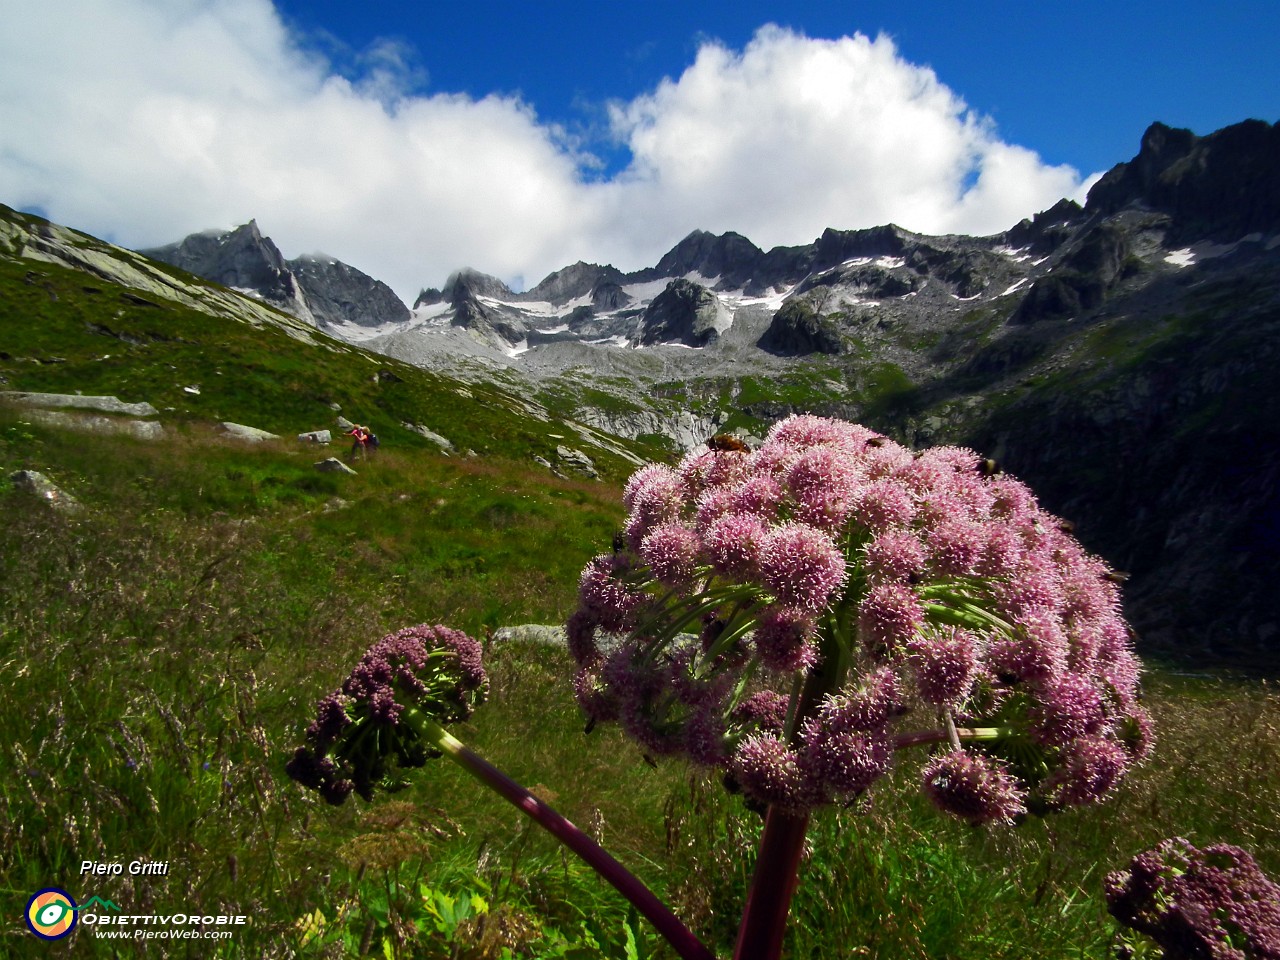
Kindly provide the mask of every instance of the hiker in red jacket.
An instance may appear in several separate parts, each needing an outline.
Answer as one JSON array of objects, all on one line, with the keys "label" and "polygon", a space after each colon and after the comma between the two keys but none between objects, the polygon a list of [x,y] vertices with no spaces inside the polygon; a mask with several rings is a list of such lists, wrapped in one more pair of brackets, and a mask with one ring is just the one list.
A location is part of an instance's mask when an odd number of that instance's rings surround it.
[{"label": "hiker in red jacket", "polygon": [[350,429],[347,434],[353,437],[353,442],[350,455],[351,460],[362,458],[366,455],[370,434],[366,428],[357,424]]}]

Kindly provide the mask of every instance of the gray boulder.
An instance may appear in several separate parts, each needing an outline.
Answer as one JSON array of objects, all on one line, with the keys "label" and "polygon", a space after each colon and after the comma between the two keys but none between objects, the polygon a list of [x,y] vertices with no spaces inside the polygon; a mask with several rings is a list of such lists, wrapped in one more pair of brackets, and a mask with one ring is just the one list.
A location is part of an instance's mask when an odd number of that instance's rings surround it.
[{"label": "gray boulder", "polygon": [[143,440],[158,440],[164,438],[164,428],[159,422],[77,414],[53,410],[32,410],[29,415],[33,421],[54,427],[103,434],[110,434],[130,436]]},{"label": "gray boulder", "polygon": [[299,433],[297,437],[299,441],[307,443],[328,444],[332,441],[331,431],[327,429]]},{"label": "gray boulder", "polygon": [[221,426],[228,435],[234,438],[250,442],[260,442],[279,439],[278,435],[249,426],[232,422],[222,422]]},{"label": "gray boulder", "polygon": [[594,463],[589,456],[579,450],[562,445],[558,445],[555,450],[559,463],[568,468],[583,474],[594,480],[598,475]]},{"label": "gray boulder", "polygon": [[68,512],[75,512],[81,510],[82,506],[74,497],[62,490],[43,474],[33,470],[22,470],[11,474],[10,479],[16,489],[47,503],[53,508]]},{"label": "gray boulder", "polygon": [[432,431],[428,428],[422,425],[410,422],[402,422],[402,426],[406,429],[411,431],[439,446],[441,450],[447,453],[454,449],[452,443],[446,438]]},{"label": "gray boulder", "polygon": [[315,469],[321,472],[328,473],[336,473],[348,475],[355,475],[357,472],[337,458],[328,458],[314,464]]},{"label": "gray boulder", "polygon": [[503,642],[529,642],[549,646],[563,647],[567,646],[567,639],[564,627],[560,625],[534,624],[523,624],[499,628],[493,635],[493,640]]},{"label": "gray boulder", "polygon": [[153,416],[159,411],[148,402],[131,403],[121,401],[113,396],[89,396],[28,392],[6,391],[0,393],[0,399],[25,406],[83,409],[106,413],[133,416]]}]

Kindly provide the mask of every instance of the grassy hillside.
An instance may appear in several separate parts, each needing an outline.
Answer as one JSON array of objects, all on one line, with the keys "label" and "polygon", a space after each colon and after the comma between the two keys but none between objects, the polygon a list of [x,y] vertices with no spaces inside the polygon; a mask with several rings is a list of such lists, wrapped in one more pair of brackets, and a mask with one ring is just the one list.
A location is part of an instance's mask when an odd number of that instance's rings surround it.
[{"label": "grassy hillside", "polygon": [[[0,870],[8,909],[0,955],[28,946],[19,914],[27,896],[50,883],[149,913],[193,905],[252,917],[217,956],[353,956],[366,941],[373,956],[623,956],[630,920],[624,904],[444,761],[428,766],[404,793],[330,809],[299,789],[281,771],[317,699],[334,687],[364,647],[383,632],[412,623],[445,621],[482,637],[496,625],[564,617],[581,564],[607,542],[622,512],[611,489],[583,481],[530,481],[520,469],[414,451],[396,451],[354,477],[321,477],[287,444],[244,448],[193,427],[166,446],[66,433],[34,425],[13,409],[0,411],[0,474],[36,466],[58,479],[86,505],[78,515],[58,514],[11,488],[0,493],[7,521],[0,533],[0,670],[4,823],[0,827]],[[876,958],[1104,957],[1112,930],[1101,903],[1101,874],[1168,834],[1242,843],[1279,873],[1280,697],[1267,684],[1157,675],[1148,687],[1161,734],[1156,758],[1104,807],[1004,831],[976,831],[937,817],[918,796],[909,762],[865,807],[820,816],[798,901],[790,956],[835,958],[860,943]],[[611,729],[585,736],[569,690],[570,662],[560,650],[494,643],[487,646],[493,696],[459,735],[595,832],[727,954],[760,823],[712,779],[677,765],[654,770]],[[138,857],[170,863],[166,878],[78,877],[82,859],[128,862]],[[83,928],[71,945],[75,956],[159,955],[95,939]],[[208,944],[164,955],[209,956]]]},{"label": "grassy hillside", "polygon": [[[530,463],[573,437],[571,425],[538,418],[526,399],[378,360],[282,321],[248,322],[145,295],[62,265],[0,258],[0,373],[3,389],[99,392],[156,404],[167,438],[150,442],[49,427],[20,407],[0,404],[0,799],[0,957],[59,951],[75,956],[537,958],[667,956],[624,903],[541,835],[443,761],[429,765],[402,792],[332,809],[299,788],[282,772],[315,707],[377,636],[416,622],[444,622],[485,639],[492,698],[458,734],[594,834],[676,908],[699,934],[728,956],[761,822],[704,773],[673,764],[654,769],[612,729],[584,735],[563,650],[487,640],[499,625],[559,621],[571,610],[580,567],[607,546],[623,515],[617,489],[630,464],[604,446],[589,446],[606,479],[564,479]],[[937,817],[921,799],[908,762],[865,805],[817,817],[788,942],[789,957],[999,958],[1107,956],[1113,930],[1102,906],[1101,875],[1167,835],[1240,843],[1280,875],[1280,696],[1266,683],[1157,671],[1147,688],[1160,733],[1155,758],[1102,807],[1003,831],[978,831]],[[218,944],[105,940],[83,925],[65,947],[37,945],[20,918],[29,896],[47,885],[111,900],[128,913],[244,914],[250,921]],[[316,450],[287,438],[332,421],[331,402],[384,435],[385,451],[350,477],[315,472]],[[80,501],[80,512],[58,512],[15,487],[9,476],[19,469],[41,470]],[[82,861],[167,863],[166,877],[81,876]],[[215,428],[225,418],[276,431],[287,439],[246,446]],[[399,424],[415,421],[453,440],[451,458]],[[768,384],[742,384],[748,401],[773,402]]]}]

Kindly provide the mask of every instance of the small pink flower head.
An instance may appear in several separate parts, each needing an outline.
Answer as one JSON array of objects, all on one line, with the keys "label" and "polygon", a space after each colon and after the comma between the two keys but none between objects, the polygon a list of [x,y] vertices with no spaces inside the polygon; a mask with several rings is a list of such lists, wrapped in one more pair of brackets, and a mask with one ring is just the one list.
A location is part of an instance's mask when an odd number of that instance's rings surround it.
[{"label": "small pink flower head", "polygon": [[756,734],[743,739],[731,761],[731,772],[746,795],[760,804],[775,806],[787,812],[804,812],[817,800],[817,789],[803,771],[797,754],[777,737],[764,734]]},{"label": "small pink flower head", "polygon": [[678,586],[687,583],[693,578],[699,556],[700,540],[694,531],[678,523],[668,523],[654,529],[643,540],[639,551],[642,559],[646,562],[657,579],[669,585]]},{"label": "small pink flower head", "polygon": [[593,616],[600,627],[611,632],[624,632],[631,627],[635,612],[648,598],[616,578],[632,570],[632,561],[624,555],[602,554],[590,561],[584,569],[580,580],[579,593],[580,606]]},{"label": "small pink flower head", "polygon": [[708,489],[733,484],[745,478],[748,467],[748,454],[736,451],[700,450],[687,454],[676,470],[686,495],[694,500]]},{"label": "small pink flower head", "polygon": [[669,471],[651,474],[649,481],[639,488],[634,495],[630,515],[625,525],[625,533],[628,544],[633,549],[638,549],[643,539],[654,527],[679,520],[684,502],[682,489],[678,478]]},{"label": "small pink flower head", "polygon": [[626,509],[630,511],[634,509],[638,498],[643,490],[652,485],[670,489],[678,488],[678,478],[670,468],[664,465],[656,464],[649,464],[636,471],[628,480],[624,486],[623,503]]},{"label": "small pink flower head", "polygon": [[[805,448],[821,445],[837,445],[856,441],[859,436],[850,430],[851,425],[842,421],[805,414],[798,414],[787,417],[775,424],[766,436],[766,440],[790,445],[794,447]],[[861,430],[866,428],[855,428]]]},{"label": "small pink flower head", "polygon": [[1106,565],[1095,558],[1087,558],[1073,564],[1062,573],[1063,616],[1097,620],[1118,615],[1120,608],[1120,596],[1117,586],[1105,578],[1110,571]]},{"label": "small pink flower head", "polygon": [[828,696],[819,707],[816,717],[823,728],[836,732],[860,731],[870,733],[881,733],[900,709],[900,683],[895,673],[887,666],[882,666],[865,675],[856,689],[845,688],[841,694]]},{"label": "small pink flower head", "polygon": [[1041,789],[1049,803],[1055,807],[1087,804],[1098,801],[1120,781],[1131,761],[1125,750],[1117,743],[1097,737],[1077,739],[1066,752],[1065,761],[1044,783]]},{"label": "small pink flower head", "polygon": [[908,488],[894,479],[880,479],[869,483],[858,490],[852,501],[850,515],[852,519],[874,533],[882,531],[890,527],[909,525],[916,515],[916,505]]},{"label": "small pink flower head", "polygon": [[1046,746],[1065,746],[1100,729],[1104,719],[1103,701],[1098,689],[1087,677],[1072,672],[1065,672],[1044,683],[1037,699],[1030,711],[1033,735]]},{"label": "small pink flower head", "polygon": [[734,512],[750,514],[767,521],[776,521],[779,508],[783,501],[785,493],[780,482],[769,473],[757,473],[732,490],[732,507]]},{"label": "small pink flower head", "polygon": [[904,584],[890,582],[875,585],[868,590],[861,607],[859,618],[859,629],[865,649],[878,656],[899,651],[918,634],[924,623],[924,611],[917,594]]},{"label": "small pink flower head", "polygon": [[863,477],[855,461],[845,450],[830,446],[818,446],[805,451],[792,462],[786,471],[785,482],[796,503],[795,517],[800,521],[825,530],[839,531],[850,508],[851,501]]},{"label": "small pink flower head", "polygon": [[885,736],[851,731],[833,731],[812,720],[805,726],[803,751],[800,755],[800,761],[809,778],[831,792],[848,797],[858,796],[888,771],[893,753]]},{"label": "small pink flower head", "polygon": [[817,651],[814,641],[817,626],[810,613],[792,608],[774,607],[765,610],[758,619],[754,634],[756,650],[762,664],[768,669],[783,672],[807,669],[817,663]]},{"label": "small pink flower head", "polygon": [[1061,604],[1061,591],[1058,575],[1052,564],[1047,562],[1043,556],[1033,554],[1026,557],[1020,569],[1009,578],[998,582],[996,591],[1000,606],[1005,612],[1007,617],[1016,617],[1022,613],[1034,610],[1057,610]]},{"label": "small pink flower head", "polygon": [[895,475],[913,461],[914,457],[910,450],[894,442],[882,438],[866,450],[866,471],[868,480],[875,480],[889,478]]},{"label": "small pink flower head", "polygon": [[720,517],[728,513],[734,512],[735,498],[733,489],[724,487],[713,487],[705,490],[696,502],[694,524],[699,531],[705,531]]},{"label": "small pink flower head", "polygon": [[760,567],[764,584],[782,604],[815,612],[821,610],[846,580],[845,560],[842,553],[829,535],[805,524],[790,522],[773,529],[762,544]]},{"label": "small pink flower head", "polygon": [[725,738],[726,733],[724,720],[718,704],[712,700],[694,709],[684,724],[683,733],[683,748],[685,753],[694,763],[704,766],[720,766],[729,758]]},{"label": "small pink flower head", "polygon": [[726,513],[710,524],[704,533],[703,546],[706,559],[716,571],[727,576],[743,580],[753,580],[759,577],[759,560],[763,544],[768,535],[768,530],[764,523],[754,515],[741,513]]},{"label": "small pink flower head", "polygon": [[1025,556],[1025,549],[1022,539],[1014,528],[1005,523],[989,521],[986,526],[986,538],[981,557],[978,562],[977,571],[980,575],[997,578],[1012,576],[1017,572]]},{"label": "small pink flower head", "polygon": [[605,684],[596,669],[585,667],[576,672],[573,682],[575,698],[581,709],[591,722],[610,722],[618,719],[619,707],[617,699]]},{"label": "small pink flower head", "polygon": [[767,440],[749,456],[749,468],[753,476],[768,476],[780,481],[785,474],[786,470],[799,454],[800,450],[790,442]]},{"label": "small pink flower head", "polygon": [[568,619],[565,626],[568,650],[580,667],[598,664],[603,657],[596,641],[596,630],[598,625],[595,617],[587,609],[579,608]]},{"label": "small pink flower head", "polygon": [[975,824],[1000,821],[1011,822],[1026,813],[1025,796],[1018,782],[999,761],[961,749],[933,758],[925,767],[923,777],[925,792],[937,808]]},{"label": "small pink flower head", "polygon": [[1019,523],[1039,514],[1039,507],[1035,496],[1025,484],[1007,475],[1000,475],[991,479],[987,486],[993,497],[990,513],[993,517],[1006,519]]},{"label": "small pink flower head", "polygon": [[1119,718],[1115,725],[1117,739],[1126,752],[1132,763],[1138,763],[1148,758],[1153,750],[1155,740],[1153,723],[1149,713],[1141,706],[1135,704],[1130,706],[1125,714]]},{"label": "small pink flower head", "polygon": [[732,711],[731,720],[744,728],[778,736],[783,733],[790,699],[772,690],[764,690],[751,695]]},{"label": "small pink flower head", "polygon": [[924,546],[913,532],[900,528],[892,528],[882,533],[870,542],[865,549],[867,573],[873,582],[896,582],[909,583],[924,572],[927,557]]},{"label": "small pink flower head", "polygon": [[930,531],[927,538],[930,566],[943,577],[973,574],[983,556],[987,541],[987,528],[982,524],[964,519],[948,519],[942,521]]},{"label": "small pink flower head", "polygon": [[932,447],[921,452],[919,462],[940,468],[940,472],[976,476],[981,459],[976,452],[968,448],[944,445]]},{"label": "small pink flower head", "polygon": [[979,639],[969,631],[953,627],[944,627],[918,637],[907,644],[911,663],[916,675],[918,692],[925,702],[939,706],[956,706],[968,697],[977,674],[980,660]]}]

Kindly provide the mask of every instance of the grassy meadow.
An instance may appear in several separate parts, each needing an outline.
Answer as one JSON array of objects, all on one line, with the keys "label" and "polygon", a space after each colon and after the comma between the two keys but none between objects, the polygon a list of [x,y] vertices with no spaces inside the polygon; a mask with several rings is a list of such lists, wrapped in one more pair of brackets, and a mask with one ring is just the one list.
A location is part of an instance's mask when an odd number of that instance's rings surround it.
[{"label": "grassy meadow", "polygon": [[[403,791],[329,808],[282,773],[318,699],[333,688],[372,640],[403,625],[444,622],[484,639],[503,624],[559,621],[571,610],[580,566],[607,545],[622,516],[617,481],[562,480],[513,457],[445,457],[424,447],[390,445],[354,477],[315,473],[315,452],[291,441],[248,446],[221,438],[196,418],[174,418],[167,441],[153,443],[66,432],[30,423],[19,408],[0,409],[0,795],[6,815],[0,819],[0,956],[555,958],[670,956],[617,895],[445,760],[430,763]],[[934,814],[914,788],[912,756],[859,807],[817,815],[787,943],[791,958],[1106,958],[1114,932],[1102,902],[1102,875],[1170,834],[1245,845],[1274,877],[1280,873],[1280,692],[1266,681],[1185,674],[1154,664],[1146,687],[1159,738],[1155,756],[1103,806],[1005,830],[974,829]],[[654,769],[611,728],[586,734],[570,693],[568,656],[558,649],[486,640],[491,699],[457,734],[593,834],[665,898],[721,956],[730,952],[761,822],[706,774],[674,763]],[[222,943],[103,940],[82,924],[67,943],[38,944],[21,920],[27,898],[46,885],[109,899],[131,914],[190,911],[248,915],[250,921]],[[78,513],[56,512],[14,489],[7,477],[18,468],[42,469],[83,503]],[[80,877],[81,861],[167,861],[166,877]]]}]

